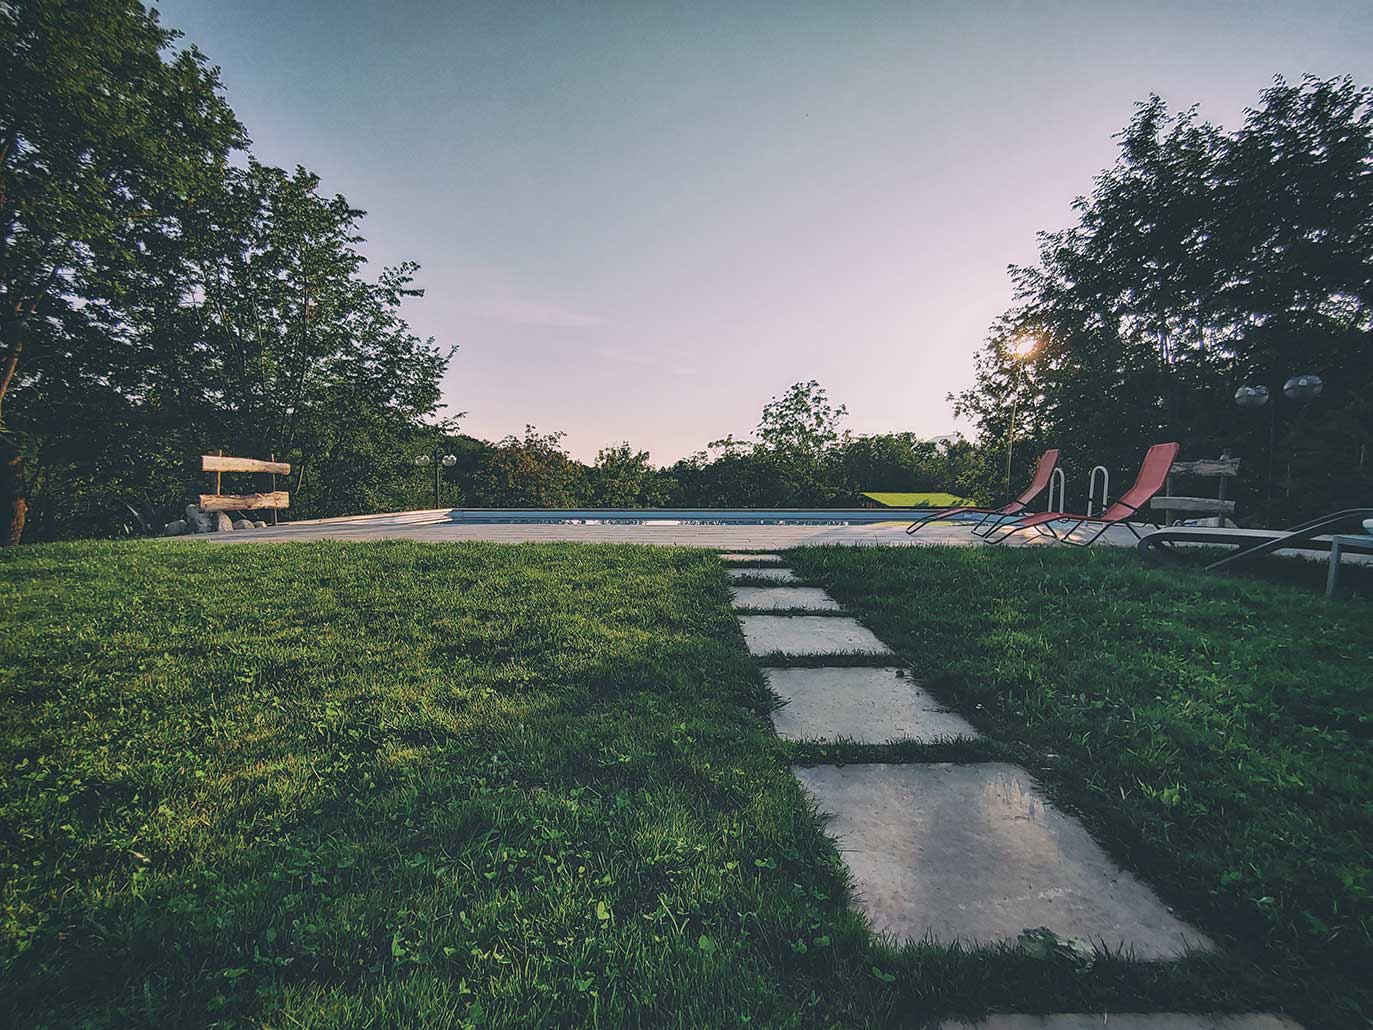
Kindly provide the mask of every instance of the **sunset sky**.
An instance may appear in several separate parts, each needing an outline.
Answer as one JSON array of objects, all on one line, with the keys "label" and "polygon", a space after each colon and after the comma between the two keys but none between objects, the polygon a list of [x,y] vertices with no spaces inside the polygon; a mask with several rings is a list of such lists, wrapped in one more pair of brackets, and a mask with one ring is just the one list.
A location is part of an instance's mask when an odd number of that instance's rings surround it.
[{"label": "sunset sky", "polygon": [[1036,232],[1072,221],[1071,202],[1114,157],[1112,138],[1150,91],[1230,128],[1274,75],[1373,78],[1373,2],[1176,2],[664,3],[422,3],[345,0],[174,0],[159,9],[221,68],[229,98],[267,163],[308,166],[368,214],[366,251],[375,265],[415,259],[427,296],[406,309],[415,330],[459,349],[444,385],[450,412],[468,411],[462,429],[493,440],[535,424],[541,431],[564,430],[572,453],[590,460],[599,448],[626,439],[665,464],[726,434],[750,431],[764,402],[794,381],[815,378],[849,409],[848,429],[940,434],[957,428],[945,395],[970,383],[973,353],[1010,297],[1006,265],[1034,260]]}]

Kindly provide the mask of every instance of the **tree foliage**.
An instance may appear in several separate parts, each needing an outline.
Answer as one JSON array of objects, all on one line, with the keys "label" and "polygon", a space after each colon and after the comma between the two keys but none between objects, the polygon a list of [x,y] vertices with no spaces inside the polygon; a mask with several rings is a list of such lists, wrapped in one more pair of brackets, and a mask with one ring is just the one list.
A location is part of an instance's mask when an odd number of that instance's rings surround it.
[{"label": "tree foliage", "polygon": [[472,505],[483,507],[571,508],[583,505],[586,500],[587,469],[567,454],[561,442],[565,434],[558,432],[540,434],[534,426],[528,424],[523,437],[509,436],[487,452],[484,462],[477,470],[469,490]]},{"label": "tree foliage", "polygon": [[910,433],[857,435],[839,430],[844,408],[830,405],[822,388],[813,382],[795,384],[782,397],[812,399],[783,409],[775,399],[765,406],[759,425],[770,429],[770,438],[787,444],[770,446],[757,437],[727,437],[667,468],[654,467],[649,454],[627,442],[599,450],[595,463],[583,464],[566,453],[562,433],[541,433],[530,425],[523,435],[492,444],[461,435],[446,436],[442,447],[457,458],[456,465],[442,472],[445,495],[477,507],[761,507],[852,506],[861,503],[864,491],[950,490],[966,494],[981,460],[981,449],[958,436],[926,441]]},{"label": "tree foliage", "polygon": [[[1203,122],[1195,108],[1172,114],[1157,96],[1141,104],[1120,137],[1118,162],[1098,177],[1092,195],[1076,200],[1077,225],[1041,235],[1039,264],[1011,269],[1017,304],[998,320],[978,360],[976,385],[957,398],[956,410],[975,419],[984,438],[1006,440],[1012,408],[1018,405],[1018,462],[1026,466],[1041,446],[1060,445],[1081,474],[1099,462],[1123,473],[1134,468],[1149,442],[1177,438],[1190,456],[1214,455],[1227,447],[1245,460],[1245,502],[1255,512],[1268,459],[1268,415],[1276,416],[1279,519],[1356,503],[1373,497],[1368,454],[1373,375],[1367,344],[1373,313],[1373,93],[1349,80],[1308,78],[1294,84],[1277,79],[1233,133]],[[1325,393],[1308,408],[1282,400],[1282,385],[1291,375],[1312,372],[1324,377]],[[1245,383],[1267,384],[1278,405],[1258,416],[1235,409],[1233,391]],[[1012,343],[1026,334],[1040,339],[1040,347],[1019,376]]]},{"label": "tree foliage", "polygon": [[840,429],[848,408],[831,403],[825,390],[814,380],[795,384],[765,405],[752,440],[728,436],[666,470],[674,482],[671,494],[679,504],[709,507],[814,507],[856,505],[866,491],[966,490],[970,483],[977,448],[958,436],[926,441],[910,433],[856,435]]},{"label": "tree foliage", "polygon": [[416,486],[409,460],[442,429],[433,423],[448,355],[412,334],[399,312],[404,299],[420,295],[410,263],[367,277],[359,229],[363,213],[341,197],[322,194],[317,174],[228,159],[248,142],[222,95],[216,70],[138,3],[115,0],[23,0],[0,6],[0,213],[0,290],[0,396],[13,540],[29,500],[38,537],[111,532],[122,524],[157,524],[204,487],[195,459],[203,450],[285,458],[297,466],[293,507],[297,515],[341,514],[411,504]]},{"label": "tree foliage", "polygon": [[830,404],[825,390],[814,379],[804,383],[793,384],[780,398],[773,398],[764,406],[755,434],[762,447],[773,452],[817,457],[838,440],[840,422],[847,413],[847,408],[842,404],[836,407]]},{"label": "tree foliage", "polygon": [[674,485],[669,477],[659,474],[651,463],[649,452],[636,450],[627,441],[611,447],[600,449],[594,466],[588,471],[589,502],[596,507],[653,507],[662,506]]},{"label": "tree foliage", "polygon": [[10,397],[29,384],[24,365],[38,364],[51,379],[98,379],[101,370],[82,368],[82,356],[105,345],[100,324],[108,306],[117,304],[129,267],[159,239],[179,232],[184,219],[216,184],[231,150],[243,144],[245,133],[222,96],[217,73],[193,47],[173,48],[179,34],[160,25],[155,14],[132,0],[20,0],[0,6],[0,316],[0,426],[2,543],[18,542],[27,512],[24,436],[12,430]]}]

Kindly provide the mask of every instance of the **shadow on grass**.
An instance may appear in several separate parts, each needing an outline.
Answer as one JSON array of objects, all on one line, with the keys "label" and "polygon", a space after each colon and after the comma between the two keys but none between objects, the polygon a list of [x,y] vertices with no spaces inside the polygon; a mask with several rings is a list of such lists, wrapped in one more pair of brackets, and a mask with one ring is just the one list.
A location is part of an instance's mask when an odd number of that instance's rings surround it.
[{"label": "shadow on grass", "polygon": [[1014,762],[1031,770],[1060,807],[1079,815],[1116,861],[1140,874],[1181,912],[1257,965],[1283,1005],[1312,1027],[1362,1027],[1373,1012],[1373,996],[1361,971],[1373,963],[1373,875],[1366,841],[1373,839],[1373,717],[1367,685],[1373,654],[1373,608],[1358,597],[1331,605],[1308,582],[1323,583],[1323,565],[1280,560],[1237,577],[1144,566],[1133,552],[932,548],[868,553],[858,548],[811,548],[788,552],[794,567],[827,589],[895,650],[937,698],[966,717]]}]

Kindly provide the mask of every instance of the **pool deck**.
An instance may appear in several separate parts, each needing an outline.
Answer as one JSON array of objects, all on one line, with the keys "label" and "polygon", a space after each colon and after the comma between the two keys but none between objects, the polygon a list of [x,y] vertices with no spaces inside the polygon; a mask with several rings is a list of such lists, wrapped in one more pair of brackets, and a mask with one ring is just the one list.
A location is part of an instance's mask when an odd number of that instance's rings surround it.
[{"label": "pool deck", "polygon": [[[405,540],[428,542],[484,541],[506,543],[543,542],[619,543],[735,550],[774,550],[807,545],[878,546],[981,545],[981,541],[972,535],[968,524],[933,524],[912,537],[905,534],[906,521],[864,525],[717,525],[649,523],[635,525],[613,524],[460,524],[450,520],[449,508],[294,522],[275,527],[184,537],[220,543]],[[1098,543],[1133,547],[1136,538],[1125,528],[1113,528]],[[1053,542],[1033,533],[1014,536],[1008,546],[1037,546]]]}]

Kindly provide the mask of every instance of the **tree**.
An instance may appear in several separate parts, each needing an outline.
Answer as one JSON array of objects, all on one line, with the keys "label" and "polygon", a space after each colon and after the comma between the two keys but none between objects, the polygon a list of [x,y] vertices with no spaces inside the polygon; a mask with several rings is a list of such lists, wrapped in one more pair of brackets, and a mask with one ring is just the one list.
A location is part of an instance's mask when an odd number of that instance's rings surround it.
[{"label": "tree", "polygon": [[793,384],[780,398],[775,397],[764,406],[755,434],[761,445],[769,450],[817,457],[837,440],[839,422],[848,412],[843,404],[835,408],[829,402],[825,391],[814,379],[804,383]]},{"label": "tree", "polygon": [[400,313],[403,302],[421,294],[413,285],[414,264],[384,270],[372,281],[358,248],[361,213],[342,197],[321,195],[317,176],[298,167],[293,173],[249,161],[245,168],[230,169],[183,221],[183,231],[156,239],[130,260],[118,302],[86,306],[86,326],[105,346],[67,346],[71,359],[34,377],[21,421],[41,489],[34,490],[37,532],[45,536],[99,532],[133,508],[170,514],[201,489],[196,455],[219,448],[245,455],[278,457],[294,464],[292,510],[300,516],[339,515],[405,506],[416,502],[413,454],[433,442],[441,376],[451,355],[412,334]]},{"label": "tree", "polygon": [[523,439],[510,435],[489,452],[483,465],[474,476],[473,489],[476,505],[492,507],[571,508],[587,503],[585,467],[574,461],[562,448],[563,432],[540,434],[533,425],[527,425]]},{"label": "tree", "polygon": [[663,505],[669,488],[662,476],[650,463],[648,451],[635,451],[627,441],[612,447],[600,449],[595,464],[589,471],[588,482],[591,503],[598,507],[655,507]]},{"label": "tree", "polygon": [[[36,376],[61,376],[74,351],[104,343],[86,324],[123,291],[130,261],[175,232],[222,176],[229,151],[245,144],[245,133],[222,97],[218,74],[193,47],[172,49],[180,34],[159,25],[156,15],[132,0],[17,0],[0,6],[0,350],[0,428],[10,416],[6,401],[30,388]],[[23,448],[15,432],[0,430],[0,506],[3,510],[0,544],[17,544],[23,530],[27,504]],[[29,375],[26,365],[34,354],[43,363],[39,372]]]},{"label": "tree", "polygon": [[[163,385],[183,382],[174,370],[189,359],[200,369],[190,391],[196,407],[213,411],[220,437],[244,452],[290,454],[304,475],[323,488],[345,453],[369,453],[404,483],[404,469],[389,457],[399,458],[439,406],[439,380],[453,354],[415,336],[399,313],[403,301],[423,294],[413,286],[414,263],[383,269],[375,281],[365,278],[359,224],[364,214],[341,196],[321,196],[318,176],[300,167],[292,173],[252,162],[227,178],[218,211],[194,238],[200,242],[171,266],[144,317],[152,350],[143,363],[158,377],[157,393],[171,395]],[[342,481],[301,498],[318,502],[313,514],[337,514],[369,508],[353,484],[361,482],[355,470]]]},{"label": "tree", "polygon": [[844,434],[834,448],[834,481],[839,503],[856,505],[865,491],[923,492],[928,491],[949,491],[962,496],[970,487],[970,461],[974,447],[960,436],[926,439],[909,432],[863,435]]},{"label": "tree", "polygon": [[764,406],[755,434],[759,442],[753,458],[768,469],[775,484],[772,503],[810,507],[827,504],[834,494],[831,464],[834,447],[839,438],[839,423],[848,410],[842,405],[835,407],[829,403],[826,392],[815,380],[794,384],[779,398],[774,398]]},{"label": "tree", "polygon": [[[1017,303],[996,322],[978,359],[975,386],[956,398],[956,412],[974,418],[984,439],[1005,441],[1013,390],[1018,390],[1017,462],[1026,467],[1037,450],[1050,443],[1079,458],[1081,474],[1098,462],[1122,471],[1134,468],[1148,443],[1171,437],[1197,456],[1229,448],[1245,459],[1242,503],[1255,499],[1267,461],[1267,419],[1245,419],[1231,400],[1237,385],[1258,381],[1278,395],[1288,375],[1316,371],[1328,384],[1317,407],[1278,407],[1278,467],[1292,466],[1290,505],[1273,516],[1280,521],[1373,498],[1373,477],[1363,459],[1373,433],[1367,402],[1373,382],[1366,341],[1373,328],[1373,92],[1349,80],[1307,78],[1297,85],[1277,79],[1231,134],[1199,120],[1195,109],[1172,115],[1156,96],[1142,104],[1121,136],[1118,163],[1099,176],[1091,197],[1077,199],[1078,224],[1062,232],[1041,234],[1039,264],[1010,270]],[[1020,375],[1010,344],[1027,333],[1042,344]]]}]

